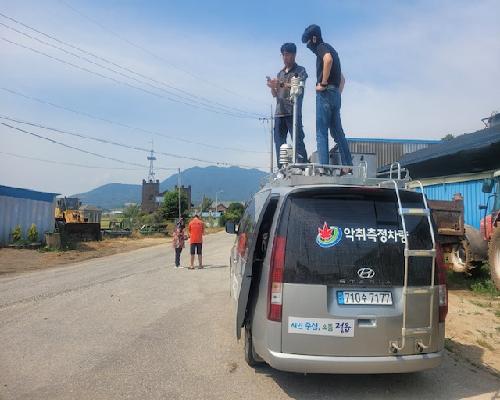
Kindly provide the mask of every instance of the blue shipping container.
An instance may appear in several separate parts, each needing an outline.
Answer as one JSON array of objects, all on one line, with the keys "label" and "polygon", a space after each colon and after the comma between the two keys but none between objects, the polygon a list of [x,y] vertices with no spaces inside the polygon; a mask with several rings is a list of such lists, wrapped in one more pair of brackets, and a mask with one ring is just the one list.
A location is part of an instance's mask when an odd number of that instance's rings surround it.
[{"label": "blue shipping container", "polygon": [[484,211],[479,210],[479,204],[486,204],[488,195],[482,192],[483,179],[462,182],[450,183],[443,183],[425,186],[424,187],[424,191],[429,199],[434,200],[452,200],[454,193],[461,193],[464,199],[464,219],[465,223],[479,229],[481,217],[484,217]]}]

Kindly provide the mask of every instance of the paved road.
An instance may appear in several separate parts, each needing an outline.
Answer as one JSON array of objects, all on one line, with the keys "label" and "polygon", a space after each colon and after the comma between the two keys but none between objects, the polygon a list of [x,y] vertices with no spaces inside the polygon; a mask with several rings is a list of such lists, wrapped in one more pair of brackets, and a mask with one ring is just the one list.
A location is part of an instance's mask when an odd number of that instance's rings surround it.
[{"label": "paved road", "polygon": [[301,375],[279,372],[266,367],[256,370],[247,367],[243,358],[242,345],[232,337],[232,307],[228,293],[228,254],[233,238],[225,233],[208,236],[205,246],[207,269],[194,271],[172,269],[172,249],[165,245],[88,261],[71,266],[0,279],[0,399],[284,399],[377,398],[392,399],[409,398],[418,399],[499,398],[500,380],[463,362],[447,357],[443,366],[436,370],[408,375],[362,376]]}]

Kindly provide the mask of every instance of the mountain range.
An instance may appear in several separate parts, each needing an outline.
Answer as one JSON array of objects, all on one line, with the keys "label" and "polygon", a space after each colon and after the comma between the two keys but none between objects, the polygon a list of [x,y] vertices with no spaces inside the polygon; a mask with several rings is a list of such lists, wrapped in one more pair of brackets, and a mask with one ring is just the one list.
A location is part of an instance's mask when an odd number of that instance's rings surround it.
[{"label": "mountain range", "polygon": [[[191,185],[193,205],[199,203],[204,196],[214,199],[217,191],[219,201],[245,201],[258,190],[263,179],[268,173],[255,169],[245,169],[237,167],[229,167],[227,168],[211,166],[207,167],[195,167],[187,169],[181,172],[181,185],[186,186]],[[71,197],[79,197],[83,204],[91,204],[105,209],[120,208],[126,203],[141,203],[141,185],[116,183],[109,183],[96,188],[88,192],[76,194]],[[160,183],[160,192],[174,189],[178,182],[178,175],[174,174]]]}]

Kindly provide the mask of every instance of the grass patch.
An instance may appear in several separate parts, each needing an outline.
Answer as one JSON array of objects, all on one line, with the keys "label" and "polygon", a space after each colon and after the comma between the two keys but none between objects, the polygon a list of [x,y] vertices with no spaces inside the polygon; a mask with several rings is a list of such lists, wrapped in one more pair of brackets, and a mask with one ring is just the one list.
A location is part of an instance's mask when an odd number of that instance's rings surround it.
[{"label": "grass patch", "polygon": [[495,312],[495,316],[499,318],[500,318],[500,310],[496,310]]},{"label": "grass patch", "polygon": [[[452,289],[468,289],[475,293],[485,295],[493,298],[500,296],[500,290],[496,289],[495,285],[491,279],[489,265],[485,263],[475,271],[473,276],[467,276],[466,274],[456,273],[450,270],[447,271],[448,286]],[[484,307],[484,305],[475,304],[481,307]]]},{"label": "grass patch", "polygon": [[477,293],[487,295],[491,297],[495,297],[500,296],[500,290],[496,289],[495,285],[491,279],[488,279],[484,281],[477,281],[471,284],[470,289],[475,293]]}]

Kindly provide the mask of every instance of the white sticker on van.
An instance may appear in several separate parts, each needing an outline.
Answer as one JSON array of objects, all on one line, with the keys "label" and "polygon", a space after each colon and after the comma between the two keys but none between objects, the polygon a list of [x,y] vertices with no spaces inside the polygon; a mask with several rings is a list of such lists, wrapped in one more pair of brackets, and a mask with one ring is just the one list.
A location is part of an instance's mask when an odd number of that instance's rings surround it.
[{"label": "white sticker on van", "polygon": [[354,320],[350,319],[334,319],[312,318],[288,317],[288,333],[317,335],[341,337],[354,337]]},{"label": "white sticker on van", "polygon": [[385,243],[390,242],[399,243],[397,242],[405,243],[406,239],[403,230],[384,229],[367,227],[345,227],[329,226],[327,222],[325,221],[322,227],[317,229],[316,242],[320,247],[325,248],[332,247],[340,243],[343,238],[353,241],[368,241]]}]

